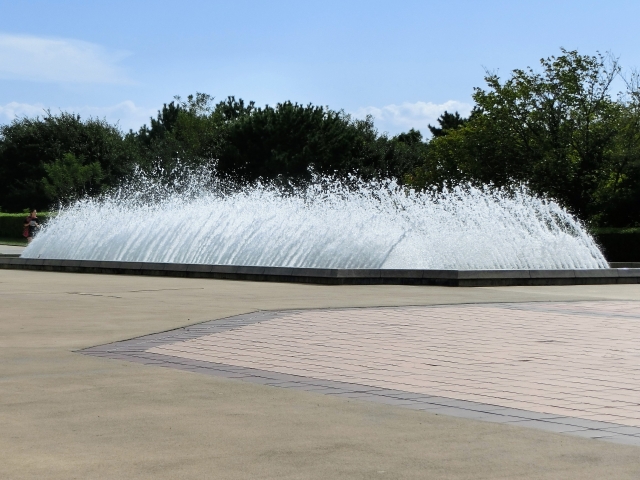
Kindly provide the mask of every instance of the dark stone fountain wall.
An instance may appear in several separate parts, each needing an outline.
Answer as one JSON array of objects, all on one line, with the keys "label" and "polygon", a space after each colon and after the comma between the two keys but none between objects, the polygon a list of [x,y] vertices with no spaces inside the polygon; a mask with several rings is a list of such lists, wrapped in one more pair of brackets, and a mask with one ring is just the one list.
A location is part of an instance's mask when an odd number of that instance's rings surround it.
[{"label": "dark stone fountain wall", "polygon": [[365,285],[369,284],[430,285],[471,287],[484,286],[552,285],[616,284],[633,284],[640,283],[640,268],[579,269],[549,270],[429,270],[363,269],[330,269],[217,265],[158,263],[69,260],[30,259],[4,257],[0,259],[0,269],[15,269],[83,273],[120,274],[221,279],[252,281],[267,281],[293,283]]}]

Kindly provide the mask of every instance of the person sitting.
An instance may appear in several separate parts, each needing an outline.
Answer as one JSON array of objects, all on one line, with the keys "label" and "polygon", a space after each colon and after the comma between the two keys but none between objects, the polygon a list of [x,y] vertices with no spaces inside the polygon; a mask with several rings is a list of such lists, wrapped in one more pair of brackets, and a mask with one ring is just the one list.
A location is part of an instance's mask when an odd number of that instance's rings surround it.
[{"label": "person sitting", "polygon": [[40,226],[37,220],[37,212],[34,208],[30,213],[28,217],[26,217],[24,224],[23,236],[27,237],[27,242],[30,243],[33,239],[36,233]]}]

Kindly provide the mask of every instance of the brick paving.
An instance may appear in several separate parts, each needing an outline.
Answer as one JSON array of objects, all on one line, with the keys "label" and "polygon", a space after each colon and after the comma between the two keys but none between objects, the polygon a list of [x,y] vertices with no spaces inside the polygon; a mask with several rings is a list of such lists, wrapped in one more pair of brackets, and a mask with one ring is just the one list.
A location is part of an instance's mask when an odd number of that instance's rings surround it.
[{"label": "brick paving", "polygon": [[436,413],[537,428],[574,435],[640,445],[640,301],[558,302],[456,305],[273,312],[259,312],[85,350],[84,353],[184,369],[287,388],[293,388],[356,399],[374,401]]}]

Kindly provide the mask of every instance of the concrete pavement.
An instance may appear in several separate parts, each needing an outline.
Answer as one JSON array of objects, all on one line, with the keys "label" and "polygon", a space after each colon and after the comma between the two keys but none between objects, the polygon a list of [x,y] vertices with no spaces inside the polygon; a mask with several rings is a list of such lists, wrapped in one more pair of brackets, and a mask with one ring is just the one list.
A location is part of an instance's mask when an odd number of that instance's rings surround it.
[{"label": "concrete pavement", "polygon": [[638,478],[640,474],[640,449],[512,426],[456,418],[366,402],[242,382],[116,360],[90,357],[73,352],[79,349],[210,320],[260,310],[501,302],[595,300],[640,300],[640,285],[469,288],[384,286],[323,286],[169,278],[86,275],[0,270],[0,462],[3,478],[325,478],[448,478],[452,479],[505,478]]},{"label": "concrete pavement", "polygon": [[0,255],[17,255],[21,254],[25,247],[12,245],[0,244]]}]

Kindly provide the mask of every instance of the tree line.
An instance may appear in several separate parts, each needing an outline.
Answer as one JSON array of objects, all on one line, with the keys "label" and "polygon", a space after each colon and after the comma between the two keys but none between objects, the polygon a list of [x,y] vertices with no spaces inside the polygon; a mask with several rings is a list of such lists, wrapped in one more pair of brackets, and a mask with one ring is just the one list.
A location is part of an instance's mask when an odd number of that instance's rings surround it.
[{"label": "tree line", "polygon": [[[217,174],[241,185],[261,180],[308,182],[314,173],[341,176],[355,174],[365,179],[395,177],[409,188],[444,188],[458,183],[489,184],[505,188],[525,182],[534,193],[552,197],[593,226],[640,226],[640,91],[637,73],[624,76],[617,59],[599,54],[590,56],[563,49],[560,55],[542,59],[540,72],[530,68],[514,70],[505,81],[492,72],[485,75],[486,87],[473,90],[474,108],[469,118],[446,111],[430,129],[431,137],[426,140],[417,129],[393,136],[378,132],[371,117],[362,120],[326,107],[285,102],[263,107],[231,97],[217,103],[211,96],[201,93],[167,103],[149,123],[136,131],[125,132],[103,120],[62,113],[33,118],[20,118],[0,127],[0,208],[4,211],[20,211],[30,206],[41,208],[84,195],[96,195],[128,178],[135,169],[172,171],[176,166],[191,167],[215,164]],[[614,85],[624,85],[622,91],[615,91]]]},{"label": "tree line", "polygon": [[99,119],[83,119],[71,113],[47,114],[40,118],[21,118],[0,127],[0,207],[5,211],[21,210],[31,204],[43,206],[87,194],[94,195],[118,184],[136,169],[171,172],[178,166],[187,168],[214,164],[217,174],[239,184],[261,180],[309,181],[313,173],[339,176],[354,173],[366,178],[383,177],[401,178],[417,166],[424,155],[426,145],[419,131],[413,131],[392,137],[378,134],[371,118],[355,119],[346,113],[318,106],[288,102],[262,107],[230,97],[216,104],[209,95],[199,93],[184,100],[178,98],[163,107],[151,121],[136,132],[122,133],[117,127]]}]

